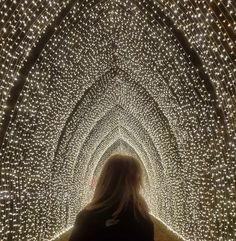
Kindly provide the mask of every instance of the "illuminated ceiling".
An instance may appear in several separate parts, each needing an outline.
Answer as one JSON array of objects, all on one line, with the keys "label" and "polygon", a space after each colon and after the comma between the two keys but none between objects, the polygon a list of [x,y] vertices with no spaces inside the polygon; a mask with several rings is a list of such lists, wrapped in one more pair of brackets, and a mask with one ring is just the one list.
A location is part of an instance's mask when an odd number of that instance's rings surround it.
[{"label": "illuminated ceiling", "polygon": [[235,148],[236,138],[236,3],[232,0],[95,0],[60,1],[52,0],[2,0],[0,7],[1,87],[0,132],[1,160],[0,213],[0,240],[49,240],[73,225],[76,213],[92,197],[93,181],[107,157],[115,152],[124,152],[137,157],[144,167],[146,188],[144,192],[153,214],[187,240],[194,241],[236,241],[236,152]]}]

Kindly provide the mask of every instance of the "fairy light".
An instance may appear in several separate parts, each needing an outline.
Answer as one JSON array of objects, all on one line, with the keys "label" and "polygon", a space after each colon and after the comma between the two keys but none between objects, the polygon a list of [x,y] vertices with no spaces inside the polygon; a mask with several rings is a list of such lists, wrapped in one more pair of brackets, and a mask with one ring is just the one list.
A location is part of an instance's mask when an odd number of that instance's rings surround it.
[{"label": "fairy light", "polygon": [[144,192],[153,214],[172,229],[187,240],[236,240],[236,189],[235,163],[236,127],[236,80],[235,23],[236,6],[234,1],[148,0],[124,0],[102,1],[97,0],[69,1],[20,0],[2,3],[0,7],[0,51],[1,55],[0,80],[1,99],[0,120],[0,168],[1,172],[0,193],[0,240],[52,240],[73,225],[76,214],[91,197],[94,187],[90,180],[95,180],[106,158],[114,152],[121,151],[137,157],[144,167],[146,188]]}]

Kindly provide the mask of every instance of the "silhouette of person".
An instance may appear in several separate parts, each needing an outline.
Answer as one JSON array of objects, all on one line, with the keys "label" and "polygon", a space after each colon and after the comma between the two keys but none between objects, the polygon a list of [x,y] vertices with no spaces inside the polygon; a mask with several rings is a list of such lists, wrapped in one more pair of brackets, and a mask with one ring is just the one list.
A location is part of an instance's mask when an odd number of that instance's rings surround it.
[{"label": "silhouette of person", "polygon": [[141,164],[138,160],[131,156],[119,154],[113,154],[105,163],[103,167],[97,183],[92,201],[86,205],[84,209],[77,214],[75,222],[69,241],[154,241],[154,225],[150,217],[148,205],[140,193],[141,188],[143,188],[143,172]]}]

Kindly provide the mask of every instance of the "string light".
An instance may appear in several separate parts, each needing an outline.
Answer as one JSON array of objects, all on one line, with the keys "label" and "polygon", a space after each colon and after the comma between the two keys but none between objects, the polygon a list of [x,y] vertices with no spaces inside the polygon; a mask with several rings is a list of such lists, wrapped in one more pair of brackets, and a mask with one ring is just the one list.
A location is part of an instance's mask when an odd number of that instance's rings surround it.
[{"label": "string light", "polygon": [[52,240],[72,226],[79,210],[90,200],[94,190],[94,183],[105,160],[114,152],[126,152],[141,161],[144,169],[146,187],[143,192],[154,215],[187,240],[225,240],[232,241],[236,239],[236,169],[236,92],[235,83],[236,67],[235,36],[236,26],[234,1],[168,0],[113,0],[105,1],[95,0],[70,0],[3,1],[0,8],[1,94],[0,125],[0,168],[1,172],[0,193],[0,240]]}]

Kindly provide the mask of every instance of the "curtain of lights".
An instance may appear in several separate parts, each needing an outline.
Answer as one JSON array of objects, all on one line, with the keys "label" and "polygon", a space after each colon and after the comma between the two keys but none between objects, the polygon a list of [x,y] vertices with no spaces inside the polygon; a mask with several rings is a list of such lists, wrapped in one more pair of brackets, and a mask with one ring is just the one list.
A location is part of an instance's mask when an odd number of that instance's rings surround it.
[{"label": "curtain of lights", "polygon": [[236,83],[236,2],[232,0],[0,0],[0,60],[0,94],[1,98],[0,121],[0,241],[32,241],[51,240],[72,226],[77,213],[91,197],[96,179],[106,158],[115,152],[127,153],[140,159],[145,171],[145,188],[143,192],[153,214],[186,240],[193,241],[236,241]]}]

